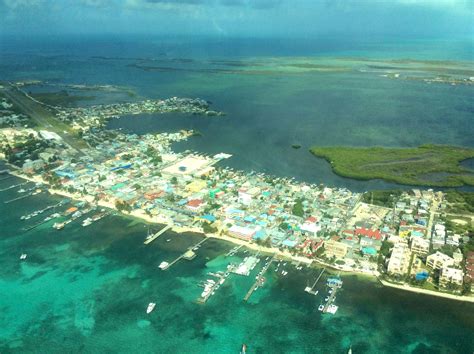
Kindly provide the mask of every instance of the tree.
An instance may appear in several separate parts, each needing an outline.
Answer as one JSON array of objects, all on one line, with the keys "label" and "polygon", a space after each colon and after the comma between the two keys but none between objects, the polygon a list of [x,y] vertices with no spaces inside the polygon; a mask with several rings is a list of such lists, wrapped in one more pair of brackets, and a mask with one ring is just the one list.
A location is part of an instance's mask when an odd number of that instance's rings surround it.
[{"label": "tree", "polygon": [[177,185],[178,183],[178,181],[176,177],[174,176],[173,176],[170,181],[173,185]]}]

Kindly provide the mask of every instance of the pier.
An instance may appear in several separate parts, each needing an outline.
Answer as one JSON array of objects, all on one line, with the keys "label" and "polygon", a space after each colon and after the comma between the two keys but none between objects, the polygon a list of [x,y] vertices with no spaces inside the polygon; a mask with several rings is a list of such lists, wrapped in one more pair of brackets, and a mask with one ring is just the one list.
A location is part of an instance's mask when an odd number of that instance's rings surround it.
[{"label": "pier", "polygon": [[267,264],[261,271],[257,277],[256,280],[245,296],[243,300],[248,302],[248,300],[256,289],[264,283],[265,279],[263,276],[270,266],[271,264],[274,260],[276,256],[274,255],[269,261]]},{"label": "pier", "polygon": [[308,293],[313,295],[317,295],[318,293],[318,291],[314,291],[314,288],[320,279],[325,270],[324,268],[323,268],[320,274],[312,286],[312,287],[307,286],[304,291]]},{"label": "pier", "polygon": [[243,246],[244,245],[240,245],[238,246],[237,246],[231,249],[226,255],[226,257],[232,256],[236,254],[235,253],[239,251]]},{"label": "pier", "polygon": [[212,296],[215,292],[224,282],[227,276],[219,274],[214,275],[216,276],[218,280],[207,288],[205,288],[205,290],[201,295],[201,297],[196,301],[199,303],[203,304],[208,300],[210,296]]},{"label": "pier", "polygon": [[37,227],[43,224],[44,224],[49,221],[56,219],[56,218],[60,216],[54,217],[52,216],[56,213],[52,213],[49,217],[51,219],[48,219],[48,217],[41,221],[36,223],[36,224],[30,226],[23,229],[25,231],[29,231],[36,228]]},{"label": "pier", "polygon": [[156,233],[152,235],[148,236],[144,242],[145,246],[146,245],[152,242],[164,233],[173,227],[173,225],[169,224],[171,225],[168,225]]},{"label": "pier", "polygon": [[25,182],[24,182],[14,185],[12,185],[8,187],[1,189],[0,188],[0,192],[6,191],[11,189],[25,185],[31,182],[27,181]]},{"label": "pier", "polygon": [[176,259],[160,268],[163,270],[166,270],[179,261],[184,258],[190,260],[194,258],[195,256],[193,249],[199,246],[203,243],[208,240],[208,238],[204,238],[196,244],[192,246],[188,247],[188,249],[182,254],[178,257]]},{"label": "pier", "polygon": [[13,202],[16,201],[27,198],[28,197],[38,194],[40,193],[30,192],[32,193],[29,193],[25,195],[23,195],[19,197],[6,201],[3,202],[6,204],[8,204]]},{"label": "pier", "polygon": [[329,287],[332,291],[326,303],[323,307],[321,311],[324,313],[328,313],[334,314],[337,310],[338,306],[332,305],[335,300],[337,291],[342,287],[342,281],[339,279],[334,278],[330,278],[329,280],[328,278],[328,285]]}]

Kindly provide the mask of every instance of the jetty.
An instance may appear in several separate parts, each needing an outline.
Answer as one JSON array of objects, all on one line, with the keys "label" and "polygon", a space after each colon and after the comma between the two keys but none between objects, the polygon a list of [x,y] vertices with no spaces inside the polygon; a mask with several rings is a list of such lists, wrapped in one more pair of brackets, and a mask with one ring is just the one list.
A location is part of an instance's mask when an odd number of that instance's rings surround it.
[{"label": "jetty", "polygon": [[170,267],[179,261],[184,258],[185,259],[190,260],[194,258],[195,258],[195,254],[192,250],[198,247],[206,241],[208,240],[208,238],[204,238],[201,240],[196,244],[192,246],[188,247],[188,249],[182,254],[171,262],[170,263],[164,262],[163,261],[163,266],[160,266],[160,269],[165,270],[169,269]]},{"label": "jetty", "polygon": [[217,281],[210,282],[210,280],[208,280],[202,293],[200,298],[196,301],[199,303],[203,304],[208,300],[210,296],[212,296],[219,287],[223,284],[225,280],[228,275],[217,273],[219,274],[211,274],[217,278]]},{"label": "jetty", "polygon": [[[60,216],[60,214],[55,213],[53,213],[47,217],[43,220],[36,223],[35,224],[25,228],[22,229],[25,231],[29,231],[36,228],[37,227],[48,222],[49,221],[53,220]],[[54,215],[56,214],[56,216]]]},{"label": "jetty", "polygon": [[325,270],[324,267],[318,277],[314,283],[311,287],[307,286],[304,290],[306,292],[313,295],[317,295],[318,293],[318,291],[315,291],[314,288],[320,279]]},{"label": "jetty", "polygon": [[147,236],[146,240],[144,242],[145,245],[147,245],[152,242],[164,233],[172,228],[173,226],[174,225],[170,224],[168,225],[156,233],[152,235]]},{"label": "jetty", "polygon": [[20,196],[16,198],[9,200],[3,202],[6,204],[8,204],[16,201],[21,200],[26,198],[40,193],[40,192],[37,193],[34,191],[24,195]]},{"label": "jetty", "polygon": [[1,189],[0,188],[0,192],[6,191],[11,189],[25,185],[31,182],[27,181],[25,182],[23,182],[18,184],[12,185],[8,187]]},{"label": "jetty", "polygon": [[237,246],[231,249],[226,255],[226,257],[232,256],[236,254],[243,246],[244,245],[240,245],[238,246]]},{"label": "jetty", "polygon": [[262,269],[258,275],[257,274],[256,280],[245,296],[243,300],[246,301],[250,298],[254,291],[258,289],[258,287],[263,285],[265,281],[264,275],[266,271],[267,271],[271,264],[274,260],[276,256],[275,254],[269,261]]},{"label": "jetty", "polygon": [[342,282],[340,279],[336,278],[329,278],[327,282],[328,287],[332,290],[326,303],[323,307],[322,310],[323,313],[329,313],[333,314],[337,311],[338,307],[332,304],[335,300],[337,291],[342,287]]}]

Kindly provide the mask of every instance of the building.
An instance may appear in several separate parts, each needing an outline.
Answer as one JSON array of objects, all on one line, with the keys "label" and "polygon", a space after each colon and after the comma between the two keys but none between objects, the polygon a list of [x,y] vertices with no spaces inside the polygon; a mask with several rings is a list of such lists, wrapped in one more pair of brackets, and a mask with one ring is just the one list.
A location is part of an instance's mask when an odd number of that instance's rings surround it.
[{"label": "building", "polygon": [[388,265],[388,274],[401,275],[406,274],[408,271],[411,254],[411,252],[407,245],[403,243],[399,243],[394,246]]},{"label": "building", "polygon": [[205,203],[203,200],[199,199],[192,199],[187,202],[186,207],[187,208],[192,211],[197,211],[201,209],[205,204]]},{"label": "building", "polygon": [[437,252],[433,254],[428,256],[426,264],[433,269],[440,269],[455,265],[454,264],[454,260],[453,258],[438,251]]},{"label": "building", "polygon": [[234,225],[229,228],[228,233],[230,236],[248,241],[252,239],[257,231],[255,228],[248,227],[244,226]]},{"label": "building", "polygon": [[440,275],[439,282],[440,286],[445,287],[446,287],[450,284],[452,284],[458,286],[462,286],[463,282],[463,275],[464,277],[463,270],[450,267],[443,267]]},{"label": "building", "polygon": [[348,245],[344,244],[344,243],[333,240],[329,240],[324,243],[325,253],[325,255],[329,258],[335,257],[340,259],[344,258],[348,251]]},{"label": "building", "polygon": [[426,255],[429,253],[430,245],[430,241],[426,239],[419,237],[414,237],[412,238],[411,247],[411,251],[417,255],[422,256]]}]

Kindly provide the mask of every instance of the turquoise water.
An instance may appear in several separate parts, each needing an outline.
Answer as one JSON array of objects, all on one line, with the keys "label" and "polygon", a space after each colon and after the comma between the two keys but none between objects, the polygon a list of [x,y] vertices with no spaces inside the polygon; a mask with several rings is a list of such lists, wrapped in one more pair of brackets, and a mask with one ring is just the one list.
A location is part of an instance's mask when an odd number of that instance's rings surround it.
[{"label": "turquoise water", "polygon": [[[474,305],[413,294],[383,287],[367,279],[345,276],[343,288],[335,302],[341,307],[335,316],[322,315],[317,310],[323,295],[311,296],[302,291],[308,281],[312,282],[319,273],[318,269],[297,270],[288,264],[286,268],[289,274],[285,277],[270,268],[265,286],[255,292],[247,304],[243,299],[262,263],[247,277],[232,275],[205,305],[195,303],[202,290],[196,284],[211,277],[206,272],[224,270],[229,262],[237,262],[244,257],[243,250],[231,259],[224,254],[234,246],[218,240],[209,240],[197,251],[198,255],[193,261],[180,261],[166,272],[156,268],[160,261],[173,259],[189,246],[200,240],[200,235],[167,233],[147,247],[142,244],[148,228],[139,221],[112,215],[84,229],[78,222],[67,225],[62,231],[53,230],[51,222],[26,233],[21,229],[36,220],[20,221],[19,216],[55,202],[58,198],[40,195],[9,204],[0,203],[0,353],[124,352],[157,353],[168,352],[191,353],[238,353],[242,343],[248,344],[248,353],[344,353],[351,344],[355,353],[471,353],[474,348]],[[12,199],[17,193],[13,190],[0,193],[0,201]],[[149,302],[157,303],[155,311],[146,316],[145,311]],[[12,184],[14,179],[0,182],[0,188]],[[322,281],[317,287],[322,295],[326,293]],[[25,261],[19,261],[22,252],[29,254]]]}]

